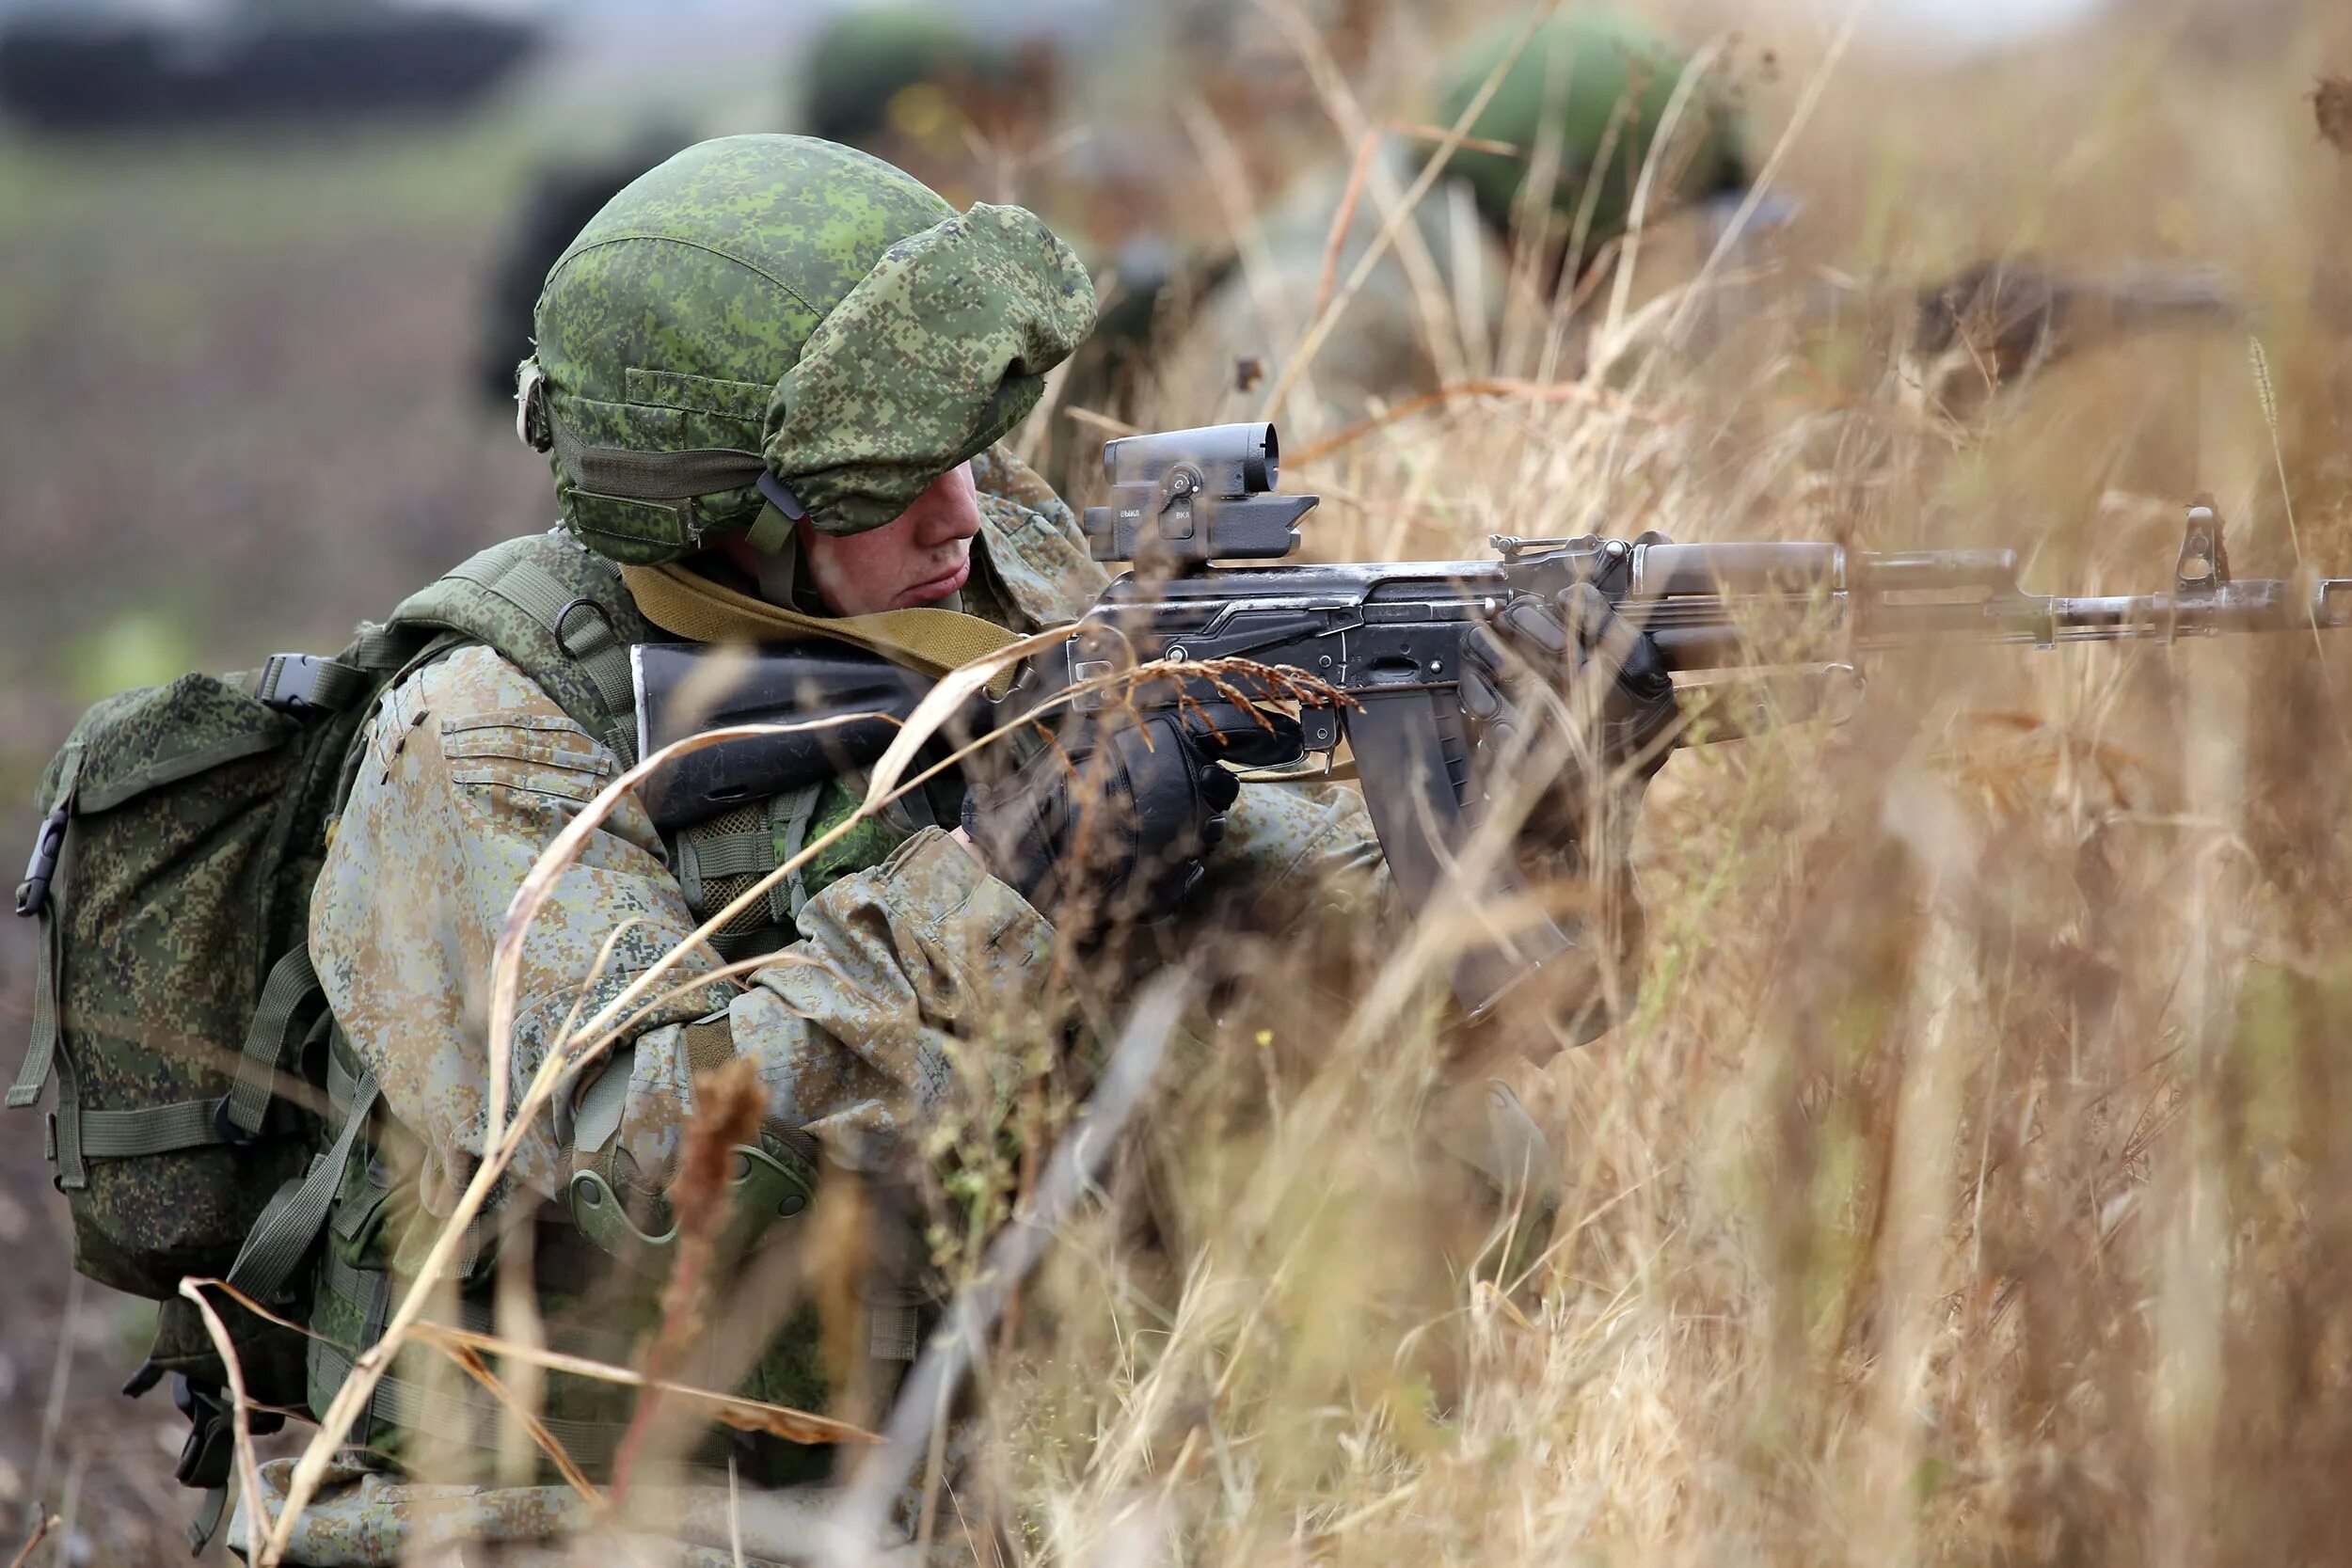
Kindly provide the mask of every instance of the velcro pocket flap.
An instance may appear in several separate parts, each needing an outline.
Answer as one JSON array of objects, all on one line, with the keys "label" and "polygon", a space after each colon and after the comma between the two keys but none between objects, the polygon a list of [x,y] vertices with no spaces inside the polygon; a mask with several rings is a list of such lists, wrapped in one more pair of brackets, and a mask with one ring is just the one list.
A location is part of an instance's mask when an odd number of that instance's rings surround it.
[{"label": "velcro pocket flap", "polygon": [[629,404],[704,413],[744,421],[755,427],[764,418],[766,407],[774,391],[772,385],[726,380],[679,372],[628,367],[625,372],[625,398]]},{"label": "velcro pocket flap", "polygon": [[569,488],[561,497],[564,516],[575,533],[596,550],[624,564],[649,564],[673,560],[700,546],[700,532],[693,520],[692,503],[687,500],[666,501],[643,500]]}]

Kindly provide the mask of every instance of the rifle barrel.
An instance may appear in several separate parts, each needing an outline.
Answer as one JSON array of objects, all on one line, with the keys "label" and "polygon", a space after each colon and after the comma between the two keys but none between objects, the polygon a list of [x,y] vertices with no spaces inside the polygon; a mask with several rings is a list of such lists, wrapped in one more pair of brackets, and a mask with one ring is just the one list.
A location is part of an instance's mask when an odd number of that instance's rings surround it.
[{"label": "rifle barrel", "polygon": [[[1871,589],[1816,594],[1687,594],[1626,603],[1628,612],[1654,635],[1670,667],[1685,672],[1754,663],[1808,663],[1848,653],[1958,642],[2051,646],[2059,642],[2131,641],[2352,626],[2352,578],[2316,579],[2306,586],[2285,579],[2244,579],[2201,592],[2049,597],[2010,590],[1969,597],[1899,597],[1927,586],[1907,569],[1892,587],[1880,576]],[[1936,588],[1965,587],[1947,578]],[[1989,561],[1970,569],[1993,572]]]}]

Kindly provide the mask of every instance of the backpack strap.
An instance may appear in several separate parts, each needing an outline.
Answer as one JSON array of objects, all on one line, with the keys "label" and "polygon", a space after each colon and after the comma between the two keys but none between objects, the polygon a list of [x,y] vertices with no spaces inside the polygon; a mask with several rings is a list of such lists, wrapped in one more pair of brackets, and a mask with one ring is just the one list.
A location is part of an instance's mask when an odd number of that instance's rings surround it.
[{"label": "backpack strap", "polygon": [[281,956],[267,976],[240,1053],[236,1078],[221,1109],[228,1122],[246,1141],[259,1135],[272,1101],[277,1070],[294,1060],[315,1013],[309,1005],[313,998],[324,1000],[319,979],[304,941]]},{"label": "backpack strap", "polygon": [[648,627],[615,566],[559,532],[506,540],[464,562],[394,610],[387,629],[412,634],[418,627],[450,634],[488,646],[518,668],[577,722],[601,739],[628,766],[637,760],[635,705],[628,657],[629,644],[647,640]]}]

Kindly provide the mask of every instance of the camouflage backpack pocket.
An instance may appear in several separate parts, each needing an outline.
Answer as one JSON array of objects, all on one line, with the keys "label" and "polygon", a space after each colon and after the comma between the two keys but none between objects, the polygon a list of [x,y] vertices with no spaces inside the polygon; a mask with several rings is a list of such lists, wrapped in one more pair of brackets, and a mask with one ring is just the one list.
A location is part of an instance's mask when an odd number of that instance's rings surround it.
[{"label": "camouflage backpack pocket", "polygon": [[315,983],[300,947],[299,912],[281,907],[303,878],[287,861],[322,731],[213,675],[188,674],[167,685],[109,698],[84,716],[42,780],[40,837],[16,908],[41,924],[33,1041],[8,1103],[31,1105],[53,1076],[59,1089],[45,1140],[58,1185],[70,1201],[76,1269],[107,1286],[159,1299],[170,1297],[183,1275],[224,1273],[274,1192],[302,1166],[313,1131],[306,1115],[271,1091],[316,1016]]}]

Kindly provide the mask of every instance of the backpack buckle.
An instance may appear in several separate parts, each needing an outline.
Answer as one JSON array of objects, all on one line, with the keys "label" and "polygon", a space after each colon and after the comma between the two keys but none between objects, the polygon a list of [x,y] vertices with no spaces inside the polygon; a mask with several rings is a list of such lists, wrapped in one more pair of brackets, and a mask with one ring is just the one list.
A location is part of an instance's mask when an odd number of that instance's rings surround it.
[{"label": "backpack buckle", "polygon": [[[225,1485],[230,1478],[234,1455],[234,1406],[225,1390],[215,1386],[195,1384],[184,1374],[175,1374],[173,1396],[175,1406],[189,1419],[191,1429],[175,1467],[175,1479],[184,1486],[205,1490]],[[284,1417],[277,1412],[255,1410],[248,1413],[248,1431],[255,1435],[267,1435],[282,1429]]]},{"label": "backpack buckle", "polygon": [[297,653],[277,653],[266,657],[255,694],[258,700],[270,707],[299,716],[326,711],[329,705],[320,701],[319,692],[325,667],[333,662],[320,656]]},{"label": "backpack buckle", "polygon": [[21,917],[38,916],[46,903],[50,885],[57,868],[70,815],[70,803],[61,803],[41,820],[24,875],[16,892],[15,911]]}]

